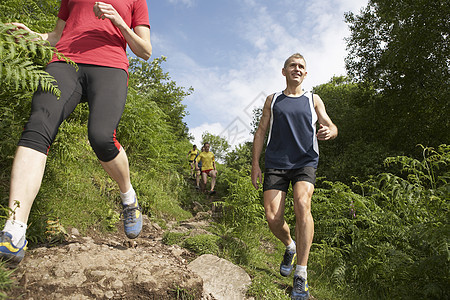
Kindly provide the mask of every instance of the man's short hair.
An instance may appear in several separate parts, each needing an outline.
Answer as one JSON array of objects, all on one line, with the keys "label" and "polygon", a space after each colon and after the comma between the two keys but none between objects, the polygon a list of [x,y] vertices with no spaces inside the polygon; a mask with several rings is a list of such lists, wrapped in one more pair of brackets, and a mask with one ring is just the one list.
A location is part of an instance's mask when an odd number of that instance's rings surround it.
[{"label": "man's short hair", "polygon": [[287,68],[289,62],[292,58],[296,58],[303,59],[305,62],[306,65],[306,61],[302,54],[298,53],[295,53],[293,54],[285,60],[284,67],[285,68]]}]

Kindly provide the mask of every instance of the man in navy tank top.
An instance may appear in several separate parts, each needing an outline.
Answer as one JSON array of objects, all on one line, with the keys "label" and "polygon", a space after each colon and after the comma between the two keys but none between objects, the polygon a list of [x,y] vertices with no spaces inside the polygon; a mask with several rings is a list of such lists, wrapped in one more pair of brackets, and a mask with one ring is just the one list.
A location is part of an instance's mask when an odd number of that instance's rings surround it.
[{"label": "man in navy tank top", "polygon": [[[318,95],[302,90],[302,83],[307,74],[305,59],[301,54],[297,53],[290,56],[285,62],[282,72],[286,79],[286,88],[281,92],[268,96],[265,102],[261,119],[257,130],[254,136],[252,154],[252,183],[257,190],[262,180],[262,174],[259,163],[265,137],[268,131],[268,139],[265,154],[265,173],[263,185],[265,214],[271,231],[287,247],[280,267],[280,275],[287,276],[291,273],[296,261],[291,299],[300,300],[309,299],[309,291],[307,281],[307,263],[314,232],[314,224],[311,212],[311,199],[313,194],[319,155],[318,140],[327,140],[334,139],[338,133],[338,129],[327,114],[322,100]],[[291,238],[289,227],[284,219],[285,201],[290,183],[293,188],[293,202],[296,220],[295,241]],[[319,127],[315,127],[318,121]]]}]

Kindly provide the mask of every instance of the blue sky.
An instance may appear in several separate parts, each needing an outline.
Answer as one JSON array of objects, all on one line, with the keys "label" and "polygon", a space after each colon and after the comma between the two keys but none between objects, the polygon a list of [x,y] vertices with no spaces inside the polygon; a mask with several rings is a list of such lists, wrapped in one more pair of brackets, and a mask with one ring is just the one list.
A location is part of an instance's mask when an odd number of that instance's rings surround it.
[{"label": "blue sky", "polygon": [[183,101],[189,114],[185,119],[196,144],[200,143],[202,133],[206,131],[226,138],[230,144],[235,145],[252,139],[250,133],[253,107],[261,107],[267,95],[282,90],[285,86],[284,77],[280,74],[285,58],[298,51],[306,57],[308,75],[303,84],[304,89],[309,90],[314,86],[328,82],[333,75],[345,75],[344,60],[346,53],[344,38],[349,36],[348,26],[344,21],[344,12],[352,11],[356,13],[367,4],[367,0],[276,0],[148,0],[153,50],[153,58],[166,56],[168,61],[161,66],[179,86],[194,88],[194,92]]}]

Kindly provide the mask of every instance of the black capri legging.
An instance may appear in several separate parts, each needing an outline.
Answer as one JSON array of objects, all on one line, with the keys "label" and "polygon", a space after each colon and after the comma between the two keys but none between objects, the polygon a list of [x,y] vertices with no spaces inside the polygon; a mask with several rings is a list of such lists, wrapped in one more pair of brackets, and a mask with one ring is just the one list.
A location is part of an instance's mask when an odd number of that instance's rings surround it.
[{"label": "black capri legging", "polygon": [[49,149],[55,138],[60,125],[74,110],[79,103],[87,100],[89,107],[88,134],[90,143],[97,156],[101,161],[108,162],[117,156],[121,148],[115,136],[116,130],[125,107],[127,92],[127,80],[128,76],[125,70],[120,69],[86,64],[78,64],[79,70],[64,62],[53,62],[47,66],[46,71],[56,79],[58,87],[61,91],[60,99],[48,92],[38,89],[34,95],[32,101],[31,114],[18,144],[38,151],[47,154]]}]

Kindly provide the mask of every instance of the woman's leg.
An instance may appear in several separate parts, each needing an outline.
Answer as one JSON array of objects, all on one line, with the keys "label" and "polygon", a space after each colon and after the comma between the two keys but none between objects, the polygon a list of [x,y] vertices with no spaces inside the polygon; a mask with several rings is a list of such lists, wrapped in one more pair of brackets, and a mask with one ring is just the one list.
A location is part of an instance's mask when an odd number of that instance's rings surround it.
[{"label": "woman's leg", "polygon": [[12,168],[10,189],[9,206],[11,212],[10,219],[19,221],[25,223],[27,223],[30,211],[35,198],[40,188],[47,158],[47,155],[33,149],[20,146],[17,149]]},{"label": "woman's leg", "polygon": [[124,110],[127,94],[127,74],[124,70],[112,68],[93,66],[88,66],[89,78],[86,87],[89,109],[88,135],[90,143],[100,162],[105,171],[117,182],[122,193],[126,193],[131,187],[129,167],[128,159],[124,150],[116,138],[116,130]]},{"label": "woman's leg", "polygon": [[65,63],[53,63],[48,65],[46,71],[56,79],[61,95],[59,99],[53,94],[39,90],[33,96],[30,118],[25,127],[17,149],[12,168],[10,190],[9,206],[14,213],[10,216],[10,220],[15,219],[24,223],[27,223],[31,207],[38,192],[42,181],[48,152],[51,145],[56,136],[59,126],[73,111],[79,102],[81,97],[81,86],[79,85],[77,73],[73,67]]},{"label": "woman's leg", "polygon": [[116,130],[124,110],[127,94],[127,74],[124,70],[113,68],[90,66],[86,72],[89,73],[86,89],[90,113],[89,114],[88,133],[90,143],[100,162],[105,171],[117,182],[120,190],[123,207],[124,226],[125,234],[130,238],[136,238],[140,233],[142,229],[142,218],[141,209],[139,205],[134,191],[131,184],[129,166],[128,160],[125,151],[116,139]]}]

